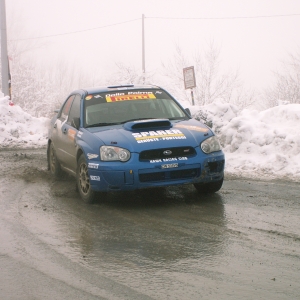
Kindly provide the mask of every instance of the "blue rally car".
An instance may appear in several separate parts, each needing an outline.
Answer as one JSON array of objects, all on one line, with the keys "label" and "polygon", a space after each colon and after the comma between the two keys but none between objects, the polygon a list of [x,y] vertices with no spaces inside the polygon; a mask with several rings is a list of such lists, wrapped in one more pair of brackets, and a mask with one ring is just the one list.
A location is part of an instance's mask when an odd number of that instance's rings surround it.
[{"label": "blue rally car", "polygon": [[48,167],[52,174],[57,177],[61,175],[61,171],[65,171],[76,177],[78,189],[82,199],[89,204],[94,201],[97,192],[120,191],[185,184],[193,184],[199,192],[208,193],[213,193],[219,190],[223,183],[225,160],[218,139],[210,128],[191,117],[188,109],[184,109],[166,90],[156,86],[147,86],[123,85],[77,90],[71,93],[55,116],[51,121],[47,151]]}]

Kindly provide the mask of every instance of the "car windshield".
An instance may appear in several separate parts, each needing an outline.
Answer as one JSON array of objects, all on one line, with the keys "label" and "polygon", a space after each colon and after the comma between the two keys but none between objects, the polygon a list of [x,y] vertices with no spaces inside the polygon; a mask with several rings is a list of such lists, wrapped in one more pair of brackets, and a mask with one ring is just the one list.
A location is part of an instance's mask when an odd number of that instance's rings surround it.
[{"label": "car windshield", "polygon": [[142,91],[134,90],[128,90],[124,91],[90,94],[85,97],[84,114],[84,126],[87,127],[103,126],[126,123],[126,122],[131,121],[147,119],[168,119],[172,120],[179,119],[188,119],[187,115],[177,103],[167,94],[160,90],[151,89]]}]

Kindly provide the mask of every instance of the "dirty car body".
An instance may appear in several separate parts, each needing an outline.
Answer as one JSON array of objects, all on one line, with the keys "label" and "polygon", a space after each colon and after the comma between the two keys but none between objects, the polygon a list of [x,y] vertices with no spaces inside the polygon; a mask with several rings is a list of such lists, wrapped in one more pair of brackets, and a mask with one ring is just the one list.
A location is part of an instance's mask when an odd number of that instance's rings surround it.
[{"label": "dirty car body", "polygon": [[92,202],[98,192],[123,191],[183,184],[193,184],[199,192],[217,192],[223,184],[225,158],[217,138],[211,129],[201,122],[191,118],[189,111],[184,109],[166,90],[156,86],[141,86],[127,85],[77,90],[71,93],[55,116],[51,121],[47,151],[49,169],[56,176],[60,176],[62,170],[76,177],[78,189],[82,198],[86,202]]}]

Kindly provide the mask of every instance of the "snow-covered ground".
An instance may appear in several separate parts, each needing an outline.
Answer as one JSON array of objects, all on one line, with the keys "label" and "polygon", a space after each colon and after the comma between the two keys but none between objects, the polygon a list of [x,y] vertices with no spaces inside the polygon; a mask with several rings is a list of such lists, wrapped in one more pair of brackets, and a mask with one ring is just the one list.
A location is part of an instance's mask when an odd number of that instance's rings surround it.
[{"label": "snow-covered ground", "polygon": [[[190,108],[193,117],[203,120],[210,124],[215,132],[219,136],[226,158],[226,166],[225,170],[227,175],[234,175],[254,178],[275,179],[284,179],[296,181],[300,181],[300,104],[292,104],[282,105],[263,111],[247,110],[239,111],[236,106],[218,100],[210,105],[202,106],[193,106],[183,105]],[[25,112],[17,105],[11,105],[8,97],[0,98],[0,148],[11,148],[16,147],[20,148],[41,147],[45,146],[47,142],[47,135],[48,125],[50,120],[46,118],[36,118]]]},{"label": "snow-covered ground", "polygon": [[46,145],[47,141],[48,125],[50,121],[48,118],[36,118],[27,113],[23,111],[21,107],[17,105],[9,105],[13,103],[11,103],[8,97],[0,98],[0,148],[9,148],[16,147],[20,148],[41,147]]}]

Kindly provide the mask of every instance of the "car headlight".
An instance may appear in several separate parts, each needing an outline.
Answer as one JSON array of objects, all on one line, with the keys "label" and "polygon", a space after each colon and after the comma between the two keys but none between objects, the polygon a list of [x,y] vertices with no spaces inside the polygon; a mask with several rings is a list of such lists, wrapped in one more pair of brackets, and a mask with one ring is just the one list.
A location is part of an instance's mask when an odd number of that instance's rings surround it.
[{"label": "car headlight", "polygon": [[216,136],[212,136],[201,143],[201,148],[204,153],[208,154],[214,152],[222,150],[218,139]]},{"label": "car headlight", "polygon": [[129,160],[130,158],[130,152],[126,149],[118,147],[110,146],[101,146],[100,149],[100,157],[102,161],[120,161],[124,162]]}]

